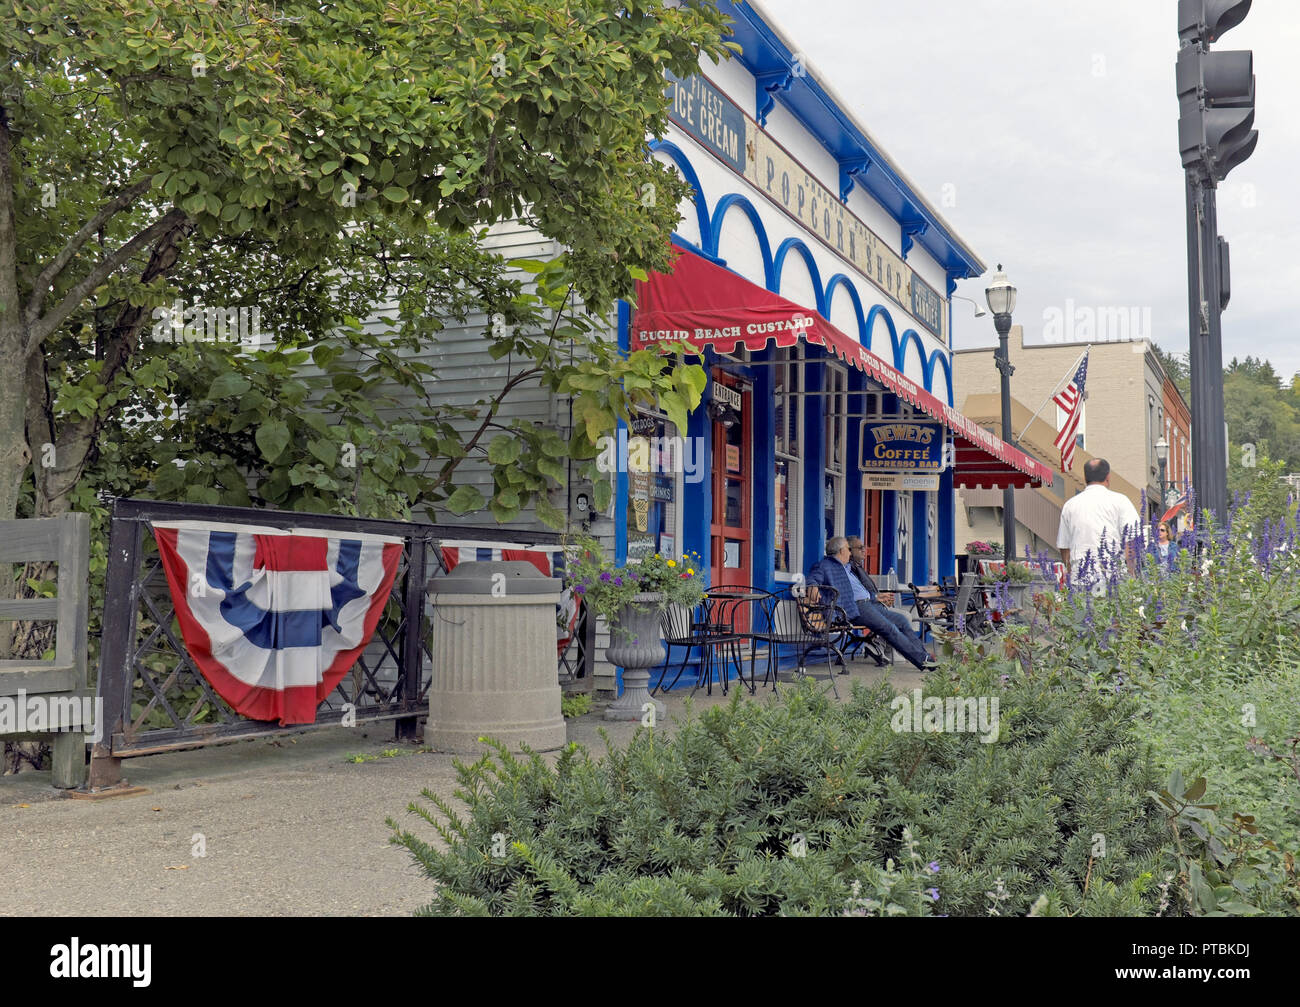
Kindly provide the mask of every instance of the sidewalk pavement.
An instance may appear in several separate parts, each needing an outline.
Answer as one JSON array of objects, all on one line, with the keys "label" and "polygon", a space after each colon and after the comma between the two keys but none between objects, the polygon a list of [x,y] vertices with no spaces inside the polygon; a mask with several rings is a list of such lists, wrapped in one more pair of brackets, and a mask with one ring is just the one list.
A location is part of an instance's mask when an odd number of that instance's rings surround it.
[{"label": "sidewalk pavement", "polygon": [[[0,915],[175,916],[244,915],[407,915],[430,900],[432,883],[419,873],[406,850],[390,845],[386,817],[432,842],[439,841],[428,824],[405,811],[424,787],[449,797],[455,786],[454,756],[394,742],[385,724],[335,728],[126,760],[123,775],[148,793],[99,801],[69,799],[50,785],[48,771],[0,777]],[[568,722],[568,737],[599,755],[606,750],[598,730],[605,727],[614,743],[624,743],[639,725],[603,721],[604,702],[597,702],[591,714]],[[849,675],[835,677],[842,698],[852,681],[875,682],[892,670],[892,684],[900,692],[919,686],[924,676],[904,663],[887,670],[853,661]],[[683,714],[688,689],[664,696],[670,722],[656,729],[672,732],[671,718]],[[696,692],[696,710],[727,701],[715,685],[712,697]],[[761,689],[746,701],[764,701],[771,689]],[[357,763],[348,760],[357,755],[376,757]]]}]

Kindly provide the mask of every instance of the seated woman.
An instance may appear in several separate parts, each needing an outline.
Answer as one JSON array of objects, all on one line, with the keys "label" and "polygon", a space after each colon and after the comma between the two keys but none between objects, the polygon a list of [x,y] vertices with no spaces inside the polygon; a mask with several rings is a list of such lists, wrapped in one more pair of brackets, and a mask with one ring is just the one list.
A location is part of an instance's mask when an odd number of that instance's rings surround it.
[{"label": "seated woman", "polygon": [[847,538],[837,535],[828,541],[826,548],[827,555],[816,563],[808,575],[807,583],[813,585],[826,585],[836,589],[840,602],[848,613],[852,622],[869,628],[919,669],[929,670],[937,665],[917,635],[912,631],[910,621],[904,614],[887,608],[853,572],[850,564],[851,552]]}]

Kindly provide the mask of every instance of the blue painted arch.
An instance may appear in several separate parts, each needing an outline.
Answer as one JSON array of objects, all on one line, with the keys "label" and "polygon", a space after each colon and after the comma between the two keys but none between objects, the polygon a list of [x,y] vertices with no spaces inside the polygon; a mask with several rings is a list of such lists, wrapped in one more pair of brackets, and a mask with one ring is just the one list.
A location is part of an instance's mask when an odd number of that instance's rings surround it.
[{"label": "blue painted arch", "polygon": [[773,269],[776,282],[776,290],[780,291],[780,284],[787,255],[793,250],[798,252],[808,271],[816,299],[815,310],[824,317],[828,316],[828,300],[820,278],[820,272],[812,252],[799,237],[788,237],[781,242],[777,249],[774,259]]},{"label": "blue painted arch", "polygon": [[823,286],[817,261],[807,243],[797,235],[783,239],[774,254],[765,225],[755,206],[744,194],[733,192],[723,195],[710,210],[697,174],[685,152],[671,141],[656,140],[649,144],[650,149],[668,156],[695,192],[694,204],[703,247],[699,247],[680,234],[673,234],[674,242],[722,266],[727,262],[718,255],[723,224],[727,213],[737,206],[747,218],[757,241],[764,271],[763,284],[769,291],[778,292],[787,256],[794,250],[804,260],[816,297],[815,309],[827,319],[839,287],[844,287],[851,299],[858,326],[858,341],[868,349],[872,349],[874,327],[878,316],[883,319],[890,338],[890,352],[887,357],[894,368],[904,374],[908,343],[914,343],[927,390],[933,391],[934,370],[942,363],[946,380],[945,397],[949,405],[953,405],[951,362],[942,349],[926,354],[924,342],[914,328],[900,333],[889,309],[884,304],[875,304],[864,314],[862,294],[853,279],[844,273],[834,273]]},{"label": "blue painted arch", "polygon": [[844,273],[835,273],[827,283],[824,301],[827,309],[823,314],[825,318],[830,318],[830,309],[834,302],[834,297],[837,289],[843,287],[850,298],[854,309],[858,330],[859,342],[862,342],[862,335],[867,331],[861,299],[856,287]]},{"label": "blue painted arch", "polygon": [[[706,199],[696,171],[684,152],[675,144],[670,141],[654,140],[649,145],[650,151],[664,153],[673,161],[695,193],[694,203],[701,242],[708,242],[709,228],[709,216]],[[713,255],[712,249],[709,254]]]},{"label": "blue painted arch", "polygon": [[951,364],[946,354],[941,350],[935,350],[930,356],[925,372],[925,387],[933,394],[937,394],[934,385],[934,374],[940,364],[943,368],[946,384],[943,390],[946,394],[942,397],[950,407],[954,406]]},{"label": "blue painted arch", "polygon": [[923,343],[918,333],[913,329],[906,329],[895,346],[894,368],[901,373],[905,373],[907,350],[909,345],[915,345],[922,376],[927,369],[928,357]]},{"label": "blue painted arch", "polygon": [[897,359],[898,341],[897,329],[892,316],[885,306],[878,304],[871,307],[867,314],[859,340],[868,350],[872,350],[872,339],[876,317],[883,317],[891,342],[891,361]]},{"label": "blue painted arch", "polygon": [[766,230],[756,209],[746,197],[737,193],[728,193],[719,199],[714,208],[709,228],[708,249],[711,255],[717,256],[723,222],[728,211],[736,207],[748,218],[758,241],[764,269],[764,285],[767,290],[776,291],[776,279],[772,254]]}]

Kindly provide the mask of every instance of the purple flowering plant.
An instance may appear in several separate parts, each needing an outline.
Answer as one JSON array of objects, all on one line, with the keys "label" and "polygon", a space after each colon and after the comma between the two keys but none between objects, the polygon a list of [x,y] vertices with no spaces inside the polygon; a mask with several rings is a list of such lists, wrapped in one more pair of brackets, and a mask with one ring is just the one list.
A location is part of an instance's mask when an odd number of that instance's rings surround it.
[{"label": "purple flowering plant", "polygon": [[677,557],[656,552],[617,566],[610,560],[599,543],[587,536],[570,541],[566,547],[566,584],[611,625],[616,622],[620,612],[629,605],[664,608],[671,603],[694,608],[703,598],[707,577],[700,557],[693,552]]}]

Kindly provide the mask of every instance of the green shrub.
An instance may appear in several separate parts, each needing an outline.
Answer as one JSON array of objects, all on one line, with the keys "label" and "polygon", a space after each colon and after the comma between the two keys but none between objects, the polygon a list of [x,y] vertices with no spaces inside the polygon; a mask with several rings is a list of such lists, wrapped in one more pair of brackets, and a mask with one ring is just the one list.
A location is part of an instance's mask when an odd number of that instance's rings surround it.
[{"label": "green shrub", "polygon": [[[501,746],[472,765],[456,764],[464,813],[427,789],[423,794],[439,813],[414,803],[408,809],[435,827],[447,848],[436,848],[390,821],[395,842],[406,847],[436,886],[424,913],[436,915],[838,915],[848,913],[979,915],[1025,915],[1043,893],[1061,912],[1107,914],[1154,912],[1158,896],[1154,881],[1164,824],[1146,802],[1157,778],[1129,734],[1137,700],[1093,690],[1081,694],[1076,681],[1002,680],[991,658],[966,669],[960,682],[931,675],[926,695],[997,696],[1001,710],[998,742],[985,745],[975,733],[900,733],[891,728],[891,688],[855,688],[849,701],[835,704],[807,681],[763,702],[739,698],[683,721],[669,739],[646,728],[599,760],[572,744],[553,766],[536,754],[517,759]],[[1097,835],[1105,836],[1105,855],[1095,854]]]},{"label": "green shrub", "polygon": [[[1265,520],[1250,504],[1233,514],[1233,527],[1221,529],[1206,521],[1199,554],[1188,540],[1169,563],[1148,554],[1135,577],[1112,579],[1103,598],[1084,594],[1038,599],[1031,624],[1010,629],[1000,644],[1027,673],[1070,673],[1091,687],[1137,697],[1140,703],[1139,736],[1149,745],[1161,779],[1171,778],[1166,795],[1151,807],[1172,825],[1187,817],[1167,804],[1183,791],[1181,780],[1203,778],[1217,816],[1202,808],[1214,821],[1182,825],[1181,836],[1171,828],[1161,877],[1173,873],[1175,902],[1191,913],[1297,913],[1295,854],[1300,848],[1300,712],[1295,699],[1300,692],[1300,574],[1294,521]],[[1208,899],[1203,884],[1233,887],[1237,872],[1243,875],[1234,897]],[[1216,828],[1224,837],[1213,846],[1197,829],[1211,836]],[[1236,849],[1226,864],[1219,854]]]},{"label": "green shrub", "polygon": [[589,693],[575,693],[562,697],[561,703],[562,715],[566,718],[575,718],[583,716],[590,712],[592,705],[592,699]]},{"label": "green shrub", "polygon": [[1164,790],[1149,795],[1166,815],[1172,831],[1181,891],[1194,915],[1219,916],[1294,915],[1300,906],[1300,887],[1296,880],[1293,857],[1280,851],[1275,843],[1260,834],[1252,816],[1233,813],[1231,826],[1219,821],[1216,805],[1203,803],[1208,784],[1203,776],[1185,787],[1182,775],[1175,770]]}]

